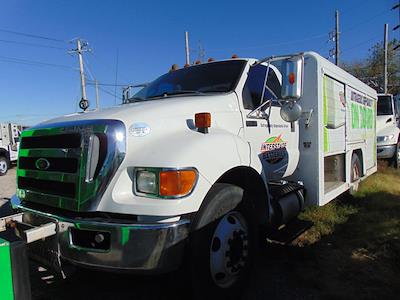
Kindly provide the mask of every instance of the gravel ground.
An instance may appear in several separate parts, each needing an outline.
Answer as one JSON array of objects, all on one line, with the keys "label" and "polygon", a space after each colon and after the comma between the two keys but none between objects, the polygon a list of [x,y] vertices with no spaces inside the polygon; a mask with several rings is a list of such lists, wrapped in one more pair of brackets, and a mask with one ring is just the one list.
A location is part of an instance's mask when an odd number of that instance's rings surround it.
[{"label": "gravel ground", "polygon": [[0,176],[0,199],[5,198],[10,198],[14,193],[15,195],[16,183],[16,168],[14,167],[8,171],[7,175],[3,176]]}]

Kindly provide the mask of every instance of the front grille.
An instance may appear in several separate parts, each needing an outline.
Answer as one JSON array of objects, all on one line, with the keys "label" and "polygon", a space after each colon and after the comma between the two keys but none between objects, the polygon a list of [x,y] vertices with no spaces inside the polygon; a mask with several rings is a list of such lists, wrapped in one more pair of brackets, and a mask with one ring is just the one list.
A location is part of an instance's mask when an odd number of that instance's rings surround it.
[{"label": "front grille", "polygon": [[22,139],[20,147],[22,149],[35,149],[42,148],[40,149],[57,148],[79,148],[81,143],[81,135],[78,133],[74,133],[70,134],[51,135],[45,136],[38,136],[26,137]]},{"label": "front grille", "polygon": [[[64,158],[44,157],[40,157],[46,159],[49,163],[49,167],[43,171],[50,172],[76,173],[78,169],[78,158]],[[36,163],[39,158],[35,157],[21,157],[19,161],[19,168],[29,170],[41,170],[37,167]]]},{"label": "front grille", "polygon": [[20,189],[24,189],[42,193],[65,197],[74,198],[76,193],[76,187],[74,183],[63,182],[59,182],[50,180],[45,180],[33,178],[25,177],[18,177],[18,186]]},{"label": "front grille", "polygon": [[17,180],[18,187],[17,194],[25,203],[34,203],[49,207],[78,212],[95,211],[95,207],[125,156],[125,139],[116,139],[122,134],[125,138],[125,127],[122,122],[114,120],[87,120],[50,124],[31,128],[21,133],[21,143],[19,153]]}]

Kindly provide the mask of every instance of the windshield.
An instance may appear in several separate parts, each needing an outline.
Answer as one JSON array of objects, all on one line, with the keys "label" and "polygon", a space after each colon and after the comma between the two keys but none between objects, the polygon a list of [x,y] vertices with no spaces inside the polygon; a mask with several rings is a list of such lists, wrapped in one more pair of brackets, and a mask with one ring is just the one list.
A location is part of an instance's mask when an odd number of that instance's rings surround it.
[{"label": "windshield", "polygon": [[378,96],[377,109],[377,115],[393,115],[392,100],[391,96]]},{"label": "windshield", "polygon": [[232,91],[235,88],[244,68],[246,61],[242,60],[232,60],[230,61],[225,61],[196,65],[167,73],[158,78],[135,94],[130,98],[130,102],[155,99],[161,97],[166,97],[170,95],[188,94],[201,95],[207,93],[224,93]]}]

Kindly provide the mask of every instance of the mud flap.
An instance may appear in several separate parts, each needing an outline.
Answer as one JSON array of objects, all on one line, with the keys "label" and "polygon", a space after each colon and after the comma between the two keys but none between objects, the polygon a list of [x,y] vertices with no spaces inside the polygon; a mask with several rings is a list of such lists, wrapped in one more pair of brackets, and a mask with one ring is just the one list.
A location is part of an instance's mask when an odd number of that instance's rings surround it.
[{"label": "mud flap", "polygon": [[31,300],[31,291],[29,269],[29,263],[27,255],[27,250],[26,243],[17,237],[11,229],[1,232],[0,233],[0,299],[5,300]]}]

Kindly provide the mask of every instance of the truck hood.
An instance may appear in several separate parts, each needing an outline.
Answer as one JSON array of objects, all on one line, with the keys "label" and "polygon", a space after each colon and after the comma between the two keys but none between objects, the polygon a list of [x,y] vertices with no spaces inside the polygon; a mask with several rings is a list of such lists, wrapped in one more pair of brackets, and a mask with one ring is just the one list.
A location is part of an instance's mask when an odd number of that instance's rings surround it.
[{"label": "truck hood", "polygon": [[[228,93],[230,94],[199,96],[187,96],[171,97],[148,101],[135,102],[95,111],[81,112],[68,115],[48,120],[38,125],[42,126],[50,125],[54,123],[87,120],[111,119],[123,121],[128,128],[134,122],[139,122],[144,121],[152,123],[162,119],[175,119],[179,117],[194,119],[195,113],[202,112],[218,113],[225,112],[239,112],[239,108],[237,98],[235,93]],[[218,120],[213,118],[213,127],[218,125]]]}]

